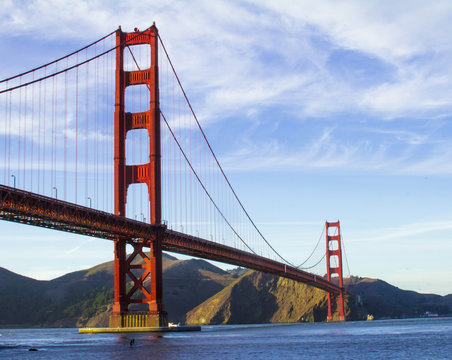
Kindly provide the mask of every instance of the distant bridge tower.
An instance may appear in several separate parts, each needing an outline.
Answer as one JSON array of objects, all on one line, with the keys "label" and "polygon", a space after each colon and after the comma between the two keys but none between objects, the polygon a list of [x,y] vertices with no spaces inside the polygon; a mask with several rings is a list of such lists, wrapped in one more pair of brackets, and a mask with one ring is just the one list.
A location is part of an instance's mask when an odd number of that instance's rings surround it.
[{"label": "distant bridge tower", "polygon": [[[146,183],[148,189],[150,205],[150,223],[156,225],[161,225],[161,156],[160,133],[159,84],[158,73],[158,31],[155,25],[143,32],[125,33],[119,28],[116,33],[116,77],[114,127],[115,215],[125,216],[126,208],[127,192],[129,185],[136,183]],[[167,318],[162,299],[162,236],[164,229],[163,225],[153,240],[146,243],[140,239],[128,239],[133,247],[133,253],[127,258],[126,251],[126,239],[115,239],[114,273],[114,304],[109,326],[114,327],[167,326]],[[149,136],[149,163],[137,165],[126,165],[126,136],[128,132],[137,129],[147,129]],[[140,45],[150,45],[151,63],[150,68],[133,71],[124,71],[124,51],[127,46]],[[150,92],[150,102],[148,111],[138,113],[129,113],[125,107],[125,91],[127,86],[146,85]],[[137,314],[130,311],[129,304],[147,304],[147,310],[143,313]],[[132,282],[131,290],[127,290],[126,286],[127,276]],[[143,247],[150,246],[150,256],[145,255]],[[144,264],[136,263],[136,260],[143,260]],[[141,275],[136,274],[141,271]]]},{"label": "distant bridge tower", "polygon": [[[337,278],[339,287],[343,288],[342,256],[341,245],[340,224],[338,220],[337,222],[326,222],[326,244],[327,280],[330,282]],[[329,292],[328,295],[328,314],[327,321],[345,321],[344,308],[344,295],[342,291],[340,294],[333,294]],[[334,307],[338,314],[338,317],[334,317]],[[333,308],[333,301],[335,300],[335,305]]]}]

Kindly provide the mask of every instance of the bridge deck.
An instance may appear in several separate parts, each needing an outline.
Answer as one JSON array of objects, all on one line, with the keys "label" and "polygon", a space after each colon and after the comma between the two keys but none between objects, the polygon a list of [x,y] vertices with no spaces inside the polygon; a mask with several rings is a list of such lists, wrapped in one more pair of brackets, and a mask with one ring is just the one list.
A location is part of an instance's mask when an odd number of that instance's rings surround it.
[{"label": "bridge deck", "polygon": [[337,285],[319,276],[255,254],[182,233],[167,229],[164,225],[149,224],[86,207],[29,192],[2,185],[0,185],[0,219],[101,238],[111,240],[118,238],[124,239],[128,242],[143,242],[148,243],[153,240],[159,232],[163,232],[163,250],[236,265],[280,276],[302,282],[332,293],[338,294],[344,291]]}]

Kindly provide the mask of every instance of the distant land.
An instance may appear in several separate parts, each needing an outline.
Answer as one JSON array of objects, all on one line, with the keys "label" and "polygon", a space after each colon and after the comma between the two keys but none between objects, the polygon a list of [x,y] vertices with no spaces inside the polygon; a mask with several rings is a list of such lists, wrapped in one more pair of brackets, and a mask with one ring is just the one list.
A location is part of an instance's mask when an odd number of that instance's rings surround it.
[{"label": "distant land", "polygon": [[[190,324],[223,324],[309,322],[325,321],[327,313],[327,297],[324,291],[288,279],[241,268],[225,271],[204,260],[197,259],[183,260],[164,254],[163,270],[165,307],[169,315],[169,321]],[[39,281],[13,273],[0,267],[0,327],[62,327],[107,326],[113,300],[113,261],[85,270],[70,273],[49,281]],[[376,319],[389,318],[403,318],[452,314],[452,295],[443,296],[431,294],[420,294],[413,291],[402,290],[378,279],[353,277],[345,279],[345,286],[355,297],[346,296],[346,311],[348,319],[355,320],[365,319],[371,313]]]}]

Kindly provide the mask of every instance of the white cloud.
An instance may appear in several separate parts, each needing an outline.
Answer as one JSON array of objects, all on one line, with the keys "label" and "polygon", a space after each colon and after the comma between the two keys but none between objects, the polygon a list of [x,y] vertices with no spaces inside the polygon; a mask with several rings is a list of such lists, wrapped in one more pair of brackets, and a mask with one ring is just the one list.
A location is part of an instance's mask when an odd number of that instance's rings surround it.
[{"label": "white cloud", "polygon": [[66,258],[69,256],[73,256],[74,253],[79,252],[79,250],[84,248],[85,247],[90,243],[94,241],[98,241],[100,240],[95,238],[89,237],[87,237],[83,242],[79,242],[79,244],[66,251],[60,255],[56,256],[59,258]]},{"label": "white cloud", "polygon": [[[448,121],[452,113],[452,81],[451,3],[445,0],[429,3],[422,1],[218,1],[196,0],[191,2],[173,1],[158,4],[154,0],[135,3],[130,1],[114,2],[103,0],[45,0],[19,1],[5,0],[0,8],[1,34],[0,48],[3,54],[9,52],[7,39],[13,36],[16,42],[38,43],[37,50],[69,42],[78,48],[121,26],[129,32],[135,27],[146,28],[155,20],[170,55],[203,126],[231,119],[247,119],[243,137],[238,139],[236,133],[227,140],[236,146],[228,146],[220,160],[226,170],[323,171],[329,170],[373,174],[452,174],[452,149],[450,145]],[[377,229],[369,237],[367,229],[362,241],[403,241],[410,237],[450,231],[452,224],[446,221]],[[312,132],[296,145],[286,143],[285,136],[295,130],[304,136],[303,129],[292,127],[295,119]],[[263,137],[260,128],[273,126],[278,135]],[[31,47],[25,59],[30,67],[36,65]],[[77,255],[78,244],[74,244],[66,253]],[[71,139],[74,121],[72,117],[67,134]],[[381,254],[371,254],[380,268]],[[264,115],[270,116],[279,115],[270,125]],[[3,61],[15,62],[12,54]]]},{"label": "white cloud", "polygon": [[276,2],[268,1],[259,1],[254,3],[263,4],[274,12],[290,18],[311,24],[333,40],[339,46],[372,54],[386,60],[391,59],[396,62],[400,59],[434,50],[445,50],[450,51],[451,45],[445,38],[450,31],[451,25],[449,19],[449,15],[452,10],[452,5],[446,1],[441,1],[434,3],[426,3],[422,1],[400,1],[396,3],[392,1],[368,1],[364,2],[356,1],[318,1],[314,3],[310,1],[302,1],[294,2],[286,0]]},{"label": "white cloud", "polygon": [[[324,116],[332,112],[353,110],[370,111],[387,118],[412,115],[421,110],[428,116],[435,116],[452,107],[449,94],[452,89],[450,83],[451,68],[449,59],[452,52],[452,45],[446,40],[452,28],[449,20],[452,7],[448,2],[427,3],[407,0],[396,5],[390,1],[346,2],[320,1],[277,1],[221,2],[193,1],[190,6],[177,0],[161,6],[150,1],[137,6],[130,2],[112,3],[105,1],[46,1],[36,0],[19,5],[7,2],[0,17],[16,35],[24,34],[49,38],[68,37],[93,40],[95,36],[107,33],[121,24],[126,32],[136,26],[142,29],[150,25],[151,19],[155,19],[177,69],[204,123],[232,115],[243,116],[251,108],[263,109],[278,105],[296,109],[297,116]],[[396,79],[380,79],[378,85],[365,88],[332,73],[326,64],[332,53],[339,49],[346,49],[379,61],[393,68],[396,75]]]},{"label": "white cloud", "polygon": [[404,117],[408,116],[418,118],[425,116],[429,117],[433,114],[439,114],[450,111],[450,98],[451,88],[450,79],[444,74],[422,75],[414,72],[405,78],[395,83],[384,83],[368,90],[363,97],[361,105],[365,108],[380,114],[384,117]]},{"label": "white cloud", "polygon": [[[300,119],[335,116],[348,113],[362,114],[363,124],[371,117],[385,119],[409,117],[421,121],[449,116],[452,111],[452,69],[451,65],[452,44],[445,40],[452,26],[448,21],[452,8],[446,1],[428,5],[422,2],[402,2],[397,5],[387,1],[356,2],[308,1],[221,2],[195,1],[189,6],[177,0],[160,6],[150,1],[139,6],[126,2],[112,4],[105,1],[35,1],[20,5],[8,0],[0,17],[17,34],[48,38],[79,38],[82,44],[110,31],[122,22],[125,31],[137,26],[143,30],[155,19],[172,59],[203,126],[229,118],[256,118],[267,112],[285,112],[289,117]],[[242,148],[224,157],[227,165],[241,156],[240,168],[261,168],[321,169],[334,168],[372,170],[403,173],[448,173],[452,171],[445,158],[449,152],[446,142],[438,143],[422,157],[414,159],[411,146],[394,155],[390,144],[378,142],[365,134],[366,139],[356,131],[357,141],[352,141],[336,136],[332,142],[312,141],[306,148],[285,149],[277,139],[263,146],[249,138]],[[372,73],[372,66],[382,64],[390,69],[391,76],[376,74],[369,84],[358,82],[354,73],[356,63],[347,64],[344,71],[352,71],[350,76],[342,74],[331,59],[339,49],[358,55],[359,61],[370,61],[368,72]],[[417,131],[408,131],[392,138],[406,146],[424,145],[428,140],[424,134]],[[390,131],[376,128],[377,135]]]},{"label": "white cloud", "polygon": [[[276,139],[253,142],[246,138],[241,139],[240,146],[220,158],[221,165],[228,171],[317,171],[333,171],[341,173],[371,173],[385,175],[452,175],[452,165],[449,160],[452,156],[452,148],[449,144],[435,138],[422,129],[410,131],[368,128],[355,134],[358,139],[342,139],[338,128],[327,128],[321,133],[304,143],[293,148]],[[372,140],[371,136],[380,135],[386,139],[380,142]],[[423,150],[419,151],[418,146],[425,146]],[[402,146],[402,151],[397,149]]]},{"label": "white cloud", "polygon": [[[353,238],[348,240],[348,242],[380,242],[390,240],[408,238],[406,237],[412,238],[416,236],[439,231],[452,230],[452,221],[438,221],[436,222],[424,222],[409,224],[404,224],[395,228],[383,228],[371,230],[370,229],[366,230],[366,233],[374,233],[379,235],[368,237],[360,235],[358,236],[353,236]],[[448,249],[451,246],[448,241],[446,245]],[[431,250],[431,243],[427,245]],[[410,244],[411,248],[415,244]],[[427,246],[424,244],[420,246]]]}]

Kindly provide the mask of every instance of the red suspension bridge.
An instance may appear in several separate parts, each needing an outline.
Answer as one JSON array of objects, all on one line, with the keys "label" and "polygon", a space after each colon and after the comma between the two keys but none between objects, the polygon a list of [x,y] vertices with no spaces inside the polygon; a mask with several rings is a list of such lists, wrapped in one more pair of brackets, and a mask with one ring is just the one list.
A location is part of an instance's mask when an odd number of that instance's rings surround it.
[{"label": "red suspension bridge", "polygon": [[138,303],[146,307],[145,315],[137,316],[136,326],[167,326],[167,321],[162,294],[162,250],[243,266],[303,282],[328,292],[328,318],[332,319],[335,311],[338,319],[344,320],[344,290],[342,280],[342,248],[339,222],[325,224],[326,251],[316,265],[326,258],[326,278],[290,263],[270,244],[248,214],[224,172],[203,131],[179,79],[155,25],[143,31],[122,32],[121,28],[85,47],[52,62],[0,82],[0,146],[2,150],[0,181],[0,219],[108,239],[114,242],[114,300],[111,327],[125,327],[125,316],[130,316]]}]

